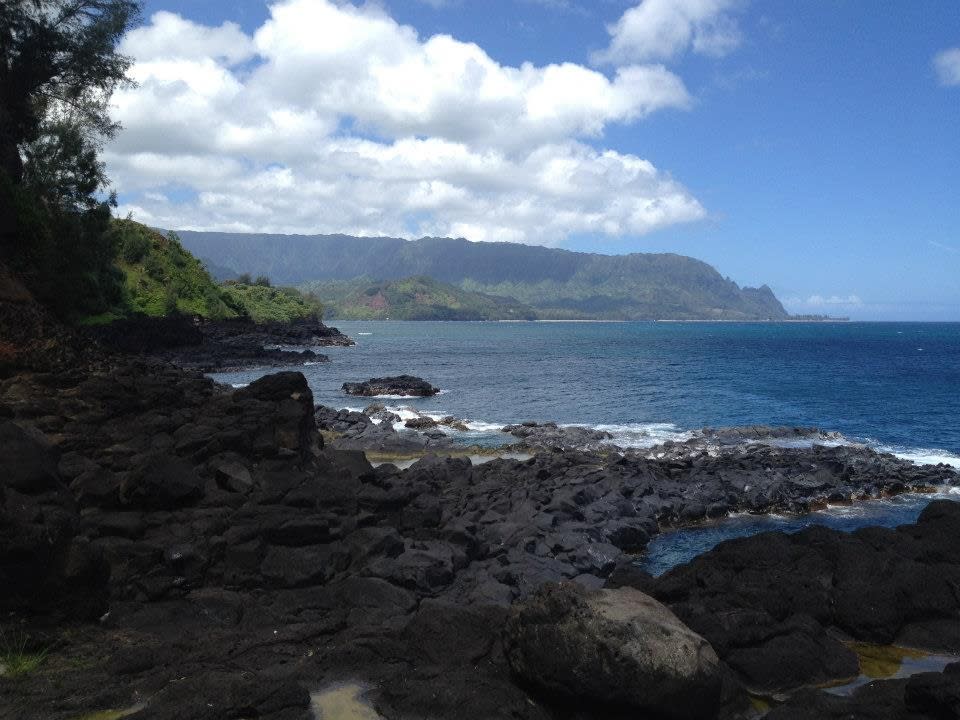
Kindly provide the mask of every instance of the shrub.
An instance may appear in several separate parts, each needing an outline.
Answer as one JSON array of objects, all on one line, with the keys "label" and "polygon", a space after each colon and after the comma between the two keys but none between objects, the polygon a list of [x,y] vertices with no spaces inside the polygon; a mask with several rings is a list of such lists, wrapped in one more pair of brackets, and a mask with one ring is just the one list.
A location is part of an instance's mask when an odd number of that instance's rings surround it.
[{"label": "shrub", "polygon": [[151,241],[146,235],[139,233],[127,233],[123,240],[121,255],[124,261],[131,264],[140,262],[147,254],[151,247]]}]

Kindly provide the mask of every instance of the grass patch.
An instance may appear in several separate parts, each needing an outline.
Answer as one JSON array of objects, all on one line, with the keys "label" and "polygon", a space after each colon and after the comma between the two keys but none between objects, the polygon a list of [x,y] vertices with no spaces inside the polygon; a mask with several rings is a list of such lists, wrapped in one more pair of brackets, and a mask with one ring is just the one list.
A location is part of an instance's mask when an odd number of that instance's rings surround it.
[{"label": "grass patch", "polygon": [[15,678],[33,673],[44,663],[49,653],[49,648],[36,649],[31,646],[28,636],[22,632],[12,632],[0,631],[0,676]]}]

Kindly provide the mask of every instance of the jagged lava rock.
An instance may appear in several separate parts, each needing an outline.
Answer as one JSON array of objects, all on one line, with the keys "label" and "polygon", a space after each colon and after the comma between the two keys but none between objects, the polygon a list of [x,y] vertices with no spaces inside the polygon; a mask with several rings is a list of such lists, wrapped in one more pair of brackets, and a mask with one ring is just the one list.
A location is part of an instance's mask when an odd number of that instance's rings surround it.
[{"label": "jagged lava rock", "polygon": [[342,389],[348,394],[358,396],[372,397],[377,396],[397,396],[428,397],[438,394],[439,390],[423,379],[408,375],[375,378],[362,382],[348,382],[343,384]]}]

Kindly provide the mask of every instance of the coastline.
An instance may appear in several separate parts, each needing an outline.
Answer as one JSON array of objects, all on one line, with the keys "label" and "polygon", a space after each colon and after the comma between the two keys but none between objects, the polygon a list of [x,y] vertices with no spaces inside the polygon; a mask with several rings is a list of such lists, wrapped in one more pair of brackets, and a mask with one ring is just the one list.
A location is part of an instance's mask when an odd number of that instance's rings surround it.
[{"label": "coastline", "polygon": [[[262,374],[236,389],[154,358],[95,352],[88,363],[0,379],[0,430],[14,471],[0,487],[0,571],[12,592],[0,597],[0,632],[21,637],[34,669],[12,676],[0,657],[0,707],[28,720],[72,720],[108,711],[152,718],[215,717],[210,711],[275,720],[304,720],[345,697],[372,717],[460,719],[466,698],[475,717],[563,720],[574,701],[583,720],[607,720],[622,712],[593,687],[612,687],[607,668],[570,669],[600,644],[625,663],[623,639],[632,624],[608,636],[595,625],[571,626],[563,619],[625,603],[632,623],[666,624],[702,648],[703,673],[677,675],[686,696],[700,698],[696,718],[752,720],[751,696],[771,704],[771,719],[809,703],[805,689],[858,677],[862,663],[850,642],[917,647],[950,660],[960,656],[960,629],[943,628],[952,607],[946,589],[960,573],[960,560],[942,555],[943,543],[960,544],[960,503],[936,498],[898,531],[875,527],[854,535],[822,527],[754,535],[693,555],[656,578],[637,564],[651,542],[670,533],[711,529],[737,518],[803,513],[834,505],[960,485],[960,475],[950,467],[921,466],[863,447],[832,443],[837,436],[803,427],[705,428],[685,439],[643,448],[618,447],[605,429],[530,421],[499,429],[511,442],[500,449],[456,444],[463,421],[410,410],[402,418],[372,399],[363,412],[317,407],[305,374],[291,370]],[[542,615],[574,652],[548,654],[551,663],[524,661],[542,652],[537,625]],[[642,695],[630,700],[633,715],[676,715],[678,707]],[[645,666],[626,663],[616,687],[647,687],[656,681]],[[544,668],[573,673],[569,694],[544,691]],[[912,677],[892,682],[887,705],[899,708]],[[832,578],[824,595],[810,598],[802,589],[819,576]],[[751,618],[747,629],[704,621],[714,616]],[[408,467],[370,463],[367,452],[387,460],[418,456]],[[882,584],[863,574],[857,568],[884,568]],[[934,673],[939,683],[952,683],[949,667]],[[853,693],[844,707],[868,702]],[[672,658],[688,647],[667,645]],[[189,348],[177,356],[189,368]],[[862,604],[881,610],[864,617]]]}]

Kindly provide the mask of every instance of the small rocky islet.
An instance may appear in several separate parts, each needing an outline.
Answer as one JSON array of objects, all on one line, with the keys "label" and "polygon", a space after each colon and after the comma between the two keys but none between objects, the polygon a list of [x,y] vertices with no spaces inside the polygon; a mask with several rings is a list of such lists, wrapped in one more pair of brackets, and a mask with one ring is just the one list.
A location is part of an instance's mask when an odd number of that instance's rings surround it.
[{"label": "small rocky islet", "polygon": [[[958,716],[960,667],[871,683],[843,697],[816,688],[848,681],[862,670],[856,643],[901,646],[960,656],[960,504],[934,500],[911,526],[844,533],[817,527],[794,534],[769,533],[731,541],[655,579],[638,568],[635,557],[658,531],[736,512],[804,511],[824,504],[960,484],[960,477],[947,466],[919,466],[864,448],[755,441],[822,437],[814,430],[754,428],[702,432],[692,440],[641,451],[618,451],[607,438],[549,424],[529,423],[506,430],[532,455],[526,460],[496,459],[476,466],[468,458],[427,455],[407,469],[369,463],[364,453],[377,432],[421,438],[422,432],[397,433],[385,407],[354,413],[316,407],[303,374],[285,370],[232,390],[203,377],[184,349],[179,363],[88,348],[71,366],[12,373],[0,381],[0,431],[4,468],[0,489],[0,617],[5,667],[15,651],[39,659],[33,671],[0,674],[0,717],[74,720],[127,709],[135,719],[266,718],[277,720],[315,718],[325,688],[339,688],[365,708],[363,718],[750,718],[766,707],[772,720],[855,717],[928,719]],[[416,451],[445,450],[442,437],[427,438]]]},{"label": "small rocky islet", "polygon": [[440,390],[421,378],[409,375],[374,378],[360,382],[347,382],[342,385],[343,391],[349,395],[365,397],[392,396],[397,397],[429,397],[438,394]]}]

